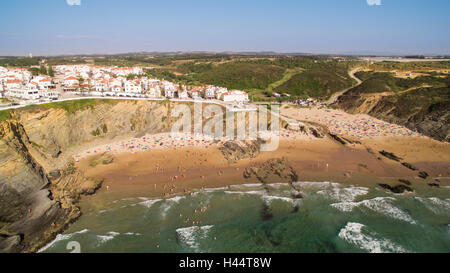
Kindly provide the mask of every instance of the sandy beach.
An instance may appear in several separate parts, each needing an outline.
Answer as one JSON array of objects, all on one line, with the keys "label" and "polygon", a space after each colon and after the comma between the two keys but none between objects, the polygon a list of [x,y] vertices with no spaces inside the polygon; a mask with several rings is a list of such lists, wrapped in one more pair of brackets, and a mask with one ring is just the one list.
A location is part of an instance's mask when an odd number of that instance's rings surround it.
[{"label": "sandy beach", "polygon": [[[282,139],[279,148],[276,152],[263,152],[255,158],[242,160],[230,165],[224,158],[217,146],[171,149],[159,149],[129,153],[115,154],[113,163],[105,165],[90,166],[90,161],[96,156],[90,156],[80,161],[77,165],[89,177],[100,178],[104,179],[103,188],[94,196],[85,197],[87,203],[92,206],[90,199],[102,199],[115,200],[126,197],[169,197],[179,194],[185,194],[207,188],[215,188],[238,184],[259,183],[256,178],[244,179],[243,172],[248,166],[255,166],[273,158],[286,158],[289,165],[299,174],[299,181],[330,181],[355,185],[373,186],[378,183],[398,184],[398,178],[405,178],[419,185],[426,185],[426,181],[417,177],[417,171],[413,171],[396,162],[368,152],[365,146],[345,147],[329,139],[311,140],[290,140]],[[366,143],[367,147],[382,148],[402,155],[406,160],[429,173],[431,177],[439,177],[442,186],[450,186],[450,180],[446,178],[449,174],[449,164],[450,160],[447,145],[438,143],[430,143],[424,139],[417,139],[412,143],[398,137],[386,139],[381,143],[373,140]],[[415,151],[417,143],[422,146],[420,154],[424,156],[416,160],[417,156]],[[274,178],[271,183],[284,182]],[[433,181],[430,177],[427,182]],[[437,151],[440,156],[435,156]]]},{"label": "sandy beach", "polygon": [[[224,157],[219,149],[226,140],[215,141],[207,138],[197,138],[191,135],[164,133],[117,141],[108,144],[94,145],[75,154],[75,165],[89,177],[104,179],[103,186],[97,195],[115,199],[125,197],[169,197],[182,193],[187,193],[205,188],[214,188],[240,184],[259,183],[256,178],[245,179],[242,174],[246,168],[260,165],[273,158],[285,158],[288,164],[297,172],[300,181],[332,181],[342,183],[360,185],[375,185],[379,183],[398,184],[398,178],[405,178],[419,185],[425,185],[438,179],[443,186],[450,185],[450,147],[448,143],[439,142],[420,135],[400,126],[391,124],[363,115],[351,115],[340,111],[325,109],[288,108],[282,111],[284,115],[301,120],[309,120],[328,127],[330,131],[342,136],[350,136],[361,141],[361,144],[343,145],[328,137],[318,138],[298,131],[284,130],[280,131],[280,146],[275,152],[262,152],[254,158],[246,158],[230,164]],[[431,176],[426,180],[418,178],[418,172],[407,168],[400,163],[382,156],[379,151],[388,151],[402,158],[402,162],[408,162]],[[113,156],[113,163],[104,165],[91,163],[105,153]],[[276,177],[269,179],[269,182],[285,182]]]}]

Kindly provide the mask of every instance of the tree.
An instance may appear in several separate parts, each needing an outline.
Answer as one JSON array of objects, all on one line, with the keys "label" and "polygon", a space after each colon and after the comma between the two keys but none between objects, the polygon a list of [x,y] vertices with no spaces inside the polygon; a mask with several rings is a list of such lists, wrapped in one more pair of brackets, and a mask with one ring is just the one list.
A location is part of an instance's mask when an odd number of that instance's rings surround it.
[{"label": "tree", "polygon": [[47,69],[42,65],[41,64],[39,71],[40,74],[47,74]]},{"label": "tree", "polygon": [[54,77],[54,71],[52,67],[53,66],[49,66],[48,71],[48,73],[47,73],[50,77]]},{"label": "tree", "polygon": [[34,67],[27,70],[31,72],[33,76],[38,76],[40,71],[38,68]]}]

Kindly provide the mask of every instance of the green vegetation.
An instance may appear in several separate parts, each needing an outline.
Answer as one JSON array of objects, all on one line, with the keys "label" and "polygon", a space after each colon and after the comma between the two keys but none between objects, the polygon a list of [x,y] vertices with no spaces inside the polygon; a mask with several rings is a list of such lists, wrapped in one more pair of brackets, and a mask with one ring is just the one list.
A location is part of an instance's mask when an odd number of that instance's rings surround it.
[{"label": "green vegetation", "polygon": [[91,134],[91,135],[95,136],[95,137],[100,135],[100,130],[98,127],[97,129],[92,131]]},{"label": "green vegetation", "polygon": [[295,75],[302,73],[305,70],[302,68],[298,68],[290,68],[286,69],[284,73],[283,78],[278,81],[272,83],[268,86],[267,91],[271,92],[275,89],[279,87],[288,81]]},{"label": "green vegetation", "polygon": [[394,77],[394,74],[385,72],[357,72],[356,75],[359,79],[363,80],[362,84],[352,89],[351,93],[356,94],[366,93],[391,92],[397,92],[407,90],[412,88],[424,86],[439,87],[447,87],[450,83],[450,79],[448,76],[444,77],[422,76],[411,79],[400,78]]},{"label": "green vegetation", "polygon": [[27,109],[31,110],[36,109],[48,109],[57,108],[64,109],[67,113],[71,114],[83,109],[92,108],[101,103],[108,103],[115,104],[123,100],[98,99],[83,99],[81,100],[75,100],[56,102],[49,103],[37,105],[30,105],[21,109]]},{"label": "green vegetation", "polygon": [[112,155],[105,153],[99,156],[94,157],[91,161],[89,165],[92,167],[94,167],[101,164],[102,165],[106,165],[110,164],[114,162],[114,158]]},{"label": "green vegetation", "polygon": [[49,77],[54,77],[54,71],[52,66],[50,65],[48,68],[47,75],[51,76]]},{"label": "green vegetation", "polygon": [[12,118],[11,114],[12,112],[12,110],[4,110],[0,111],[0,121],[7,120]]},{"label": "green vegetation", "polygon": [[209,70],[202,73],[196,74],[195,78],[201,82],[229,88],[230,89],[238,89],[245,90],[254,88],[257,89],[263,89],[267,88],[269,84],[280,79],[283,75],[284,69],[278,66],[267,64],[256,64],[244,62],[235,62],[231,63],[227,63],[216,66]]},{"label": "green vegetation", "polygon": [[52,66],[48,66],[48,70],[45,66],[41,65],[39,68],[35,67],[32,67],[28,69],[32,74],[33,76],[37,76],[42,74],[43,75],[48,75],[52,77],[54,76],[54,71]]},{"label": "green vegetation", "polygon": [[[307,56],[271,56],[259,55],[253,56],[231,55],[226,58],[222,56],[182,56],[170,56],[171,64],[167,66],[162,66],[146,71],[148,76],[160,78],[188,85],[194,85],[211,84],[226,87],[230,89],[240,89],[248,92],[252,101],[277,101],[302,98],[306,98],[310,96],[324,98],[353,85],[355,81],[347,74],[350,68],[361,63],[353,60],[339,61],[327,57]],[[274,98],[271,94],[275,91],[292,95],[291,97]],[[164,57],[158,57],[159,61]]]},{"label": "green vegetation", "polygon": [[45,104],[29,106],[25,108],[41,108],[46,109],[55,108],[59,108],[63,109],[70,114],[71,114],[83,109],[90,108],[92,109],[94,107],[98,104],[99,100],[95,99],[85,99],[81,100],[76,100],[57,102]]},{"label": "green vegetation", "polygon": [[326,98],[334,93],[350,87],[354,84],[354,80],[348,75],[349,66],[345,63],[331,62],[325,62],[323,63],[318,63],[302,73],[294,75],[287,81],[275,89],[279,92],[286,92],[293,95],[302,96],[307,96],[317,98]]},{"label": "green vegetation", "polygon": [[39,63],[40,59],[35,57],[34,58],[22,57],[6,57],[4,58],[0,58],[0,66],[7,67],[26,67],[39,65]]},{"label": "green vegetation", "polygon": [[[421,111],[426,111],[434,106],[435,107],[440,107],[445,105],[445,108],[449,109],[450,103],[450,87],[440,87],[438,88],[419,88],[412,91],[390,96],[383,98],[383,105],[382,103],[384,109],[392,109],[390,114],[398,118],[403,119],[409,119],[413,115]],[[382,109],[377,109],[375,110],[379,111]]]},{"label": "green vegetation", "polygon": [[429,62],[425,61],[415,62],[402,62],[382,61],[384,62],[379,62],[372,64],[369,68],[373,70],[409,70],[407,71],[415,70],[438,69],[450,69],[450,61]]}]

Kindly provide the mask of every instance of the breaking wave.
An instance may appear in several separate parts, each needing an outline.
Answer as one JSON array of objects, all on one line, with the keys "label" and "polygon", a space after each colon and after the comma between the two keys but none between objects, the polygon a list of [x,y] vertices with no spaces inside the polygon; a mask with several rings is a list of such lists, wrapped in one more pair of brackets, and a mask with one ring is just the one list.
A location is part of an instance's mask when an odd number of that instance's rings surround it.
[{"label": "breaking wave", "polygon": [[349,243],[354,245],[361,249],[365,250],[371,253],[403,253],[408,251],[402,247],[394,243],[387,239],[377,239],[381,236],[375,232],[371,231],[364,225],[359,223],[355,223],[349,222],[345,227],[341,229],[338,236]]},{"label": "breaking wave", "polygon": [[358,202],[346,202],[334,203],[330,205],[339,210],[346,212],[350,212],[356,207],[364,209],[368,209],[387,216],[393,218],[411,223],[412,224],[416,224],[416,221],[412,219],[410,215],[397,207],[392,203],[397,199],[390,197],[376,197],[376,198],[365,200]]},{"label": "breaking wave", "polygon": [[422,197],[415,197],[415,199],[420,201],[425,207],[431,211],[436,214],[442,213],[443,212],[450,213],[450,201],[449,199],[443,200],[439,198],[435,197],[424,198]]},{"label": "breaking wave", "polygon": [[58,234],[54,240],[45,246],[38,250],[38,253],[42,252],[54,246],[57,242],[71,239],[74,235],[78,234],[82,234],[87,232],[90,230],[86,229],[83,229],[83,230],[68,234]]},{"label": "breaking wave", "polygon": [[176,231],[177,237],[179,241],[195,251],[196,252],[201,252],[200,248],[200,244],[197,239],[203,239],[207,237],[210,230],[213,226],[214,225],[208,225],[206,226],[194,226],[176,229]]},{"label": "breaking wave", "polygon": [[121,234],[120,233],[112,231],[110,232],[108,232],[107,235],[97,235],[97,246],[103,245],[105,243],[113,239],[117,236]]}]

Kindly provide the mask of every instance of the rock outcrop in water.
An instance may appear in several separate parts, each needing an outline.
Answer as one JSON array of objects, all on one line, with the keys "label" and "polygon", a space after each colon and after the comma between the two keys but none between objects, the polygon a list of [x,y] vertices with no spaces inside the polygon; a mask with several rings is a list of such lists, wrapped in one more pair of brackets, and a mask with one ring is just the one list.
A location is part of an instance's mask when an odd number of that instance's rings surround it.
[{"label": "rock outcrop in water", "polygon": [[377,184],[384,189],[388,190],[394,193],[398,193],[411,192],[413,191],[413,189],[405,185],[400,184],[395,186],[391,186],[387,184]]}]

